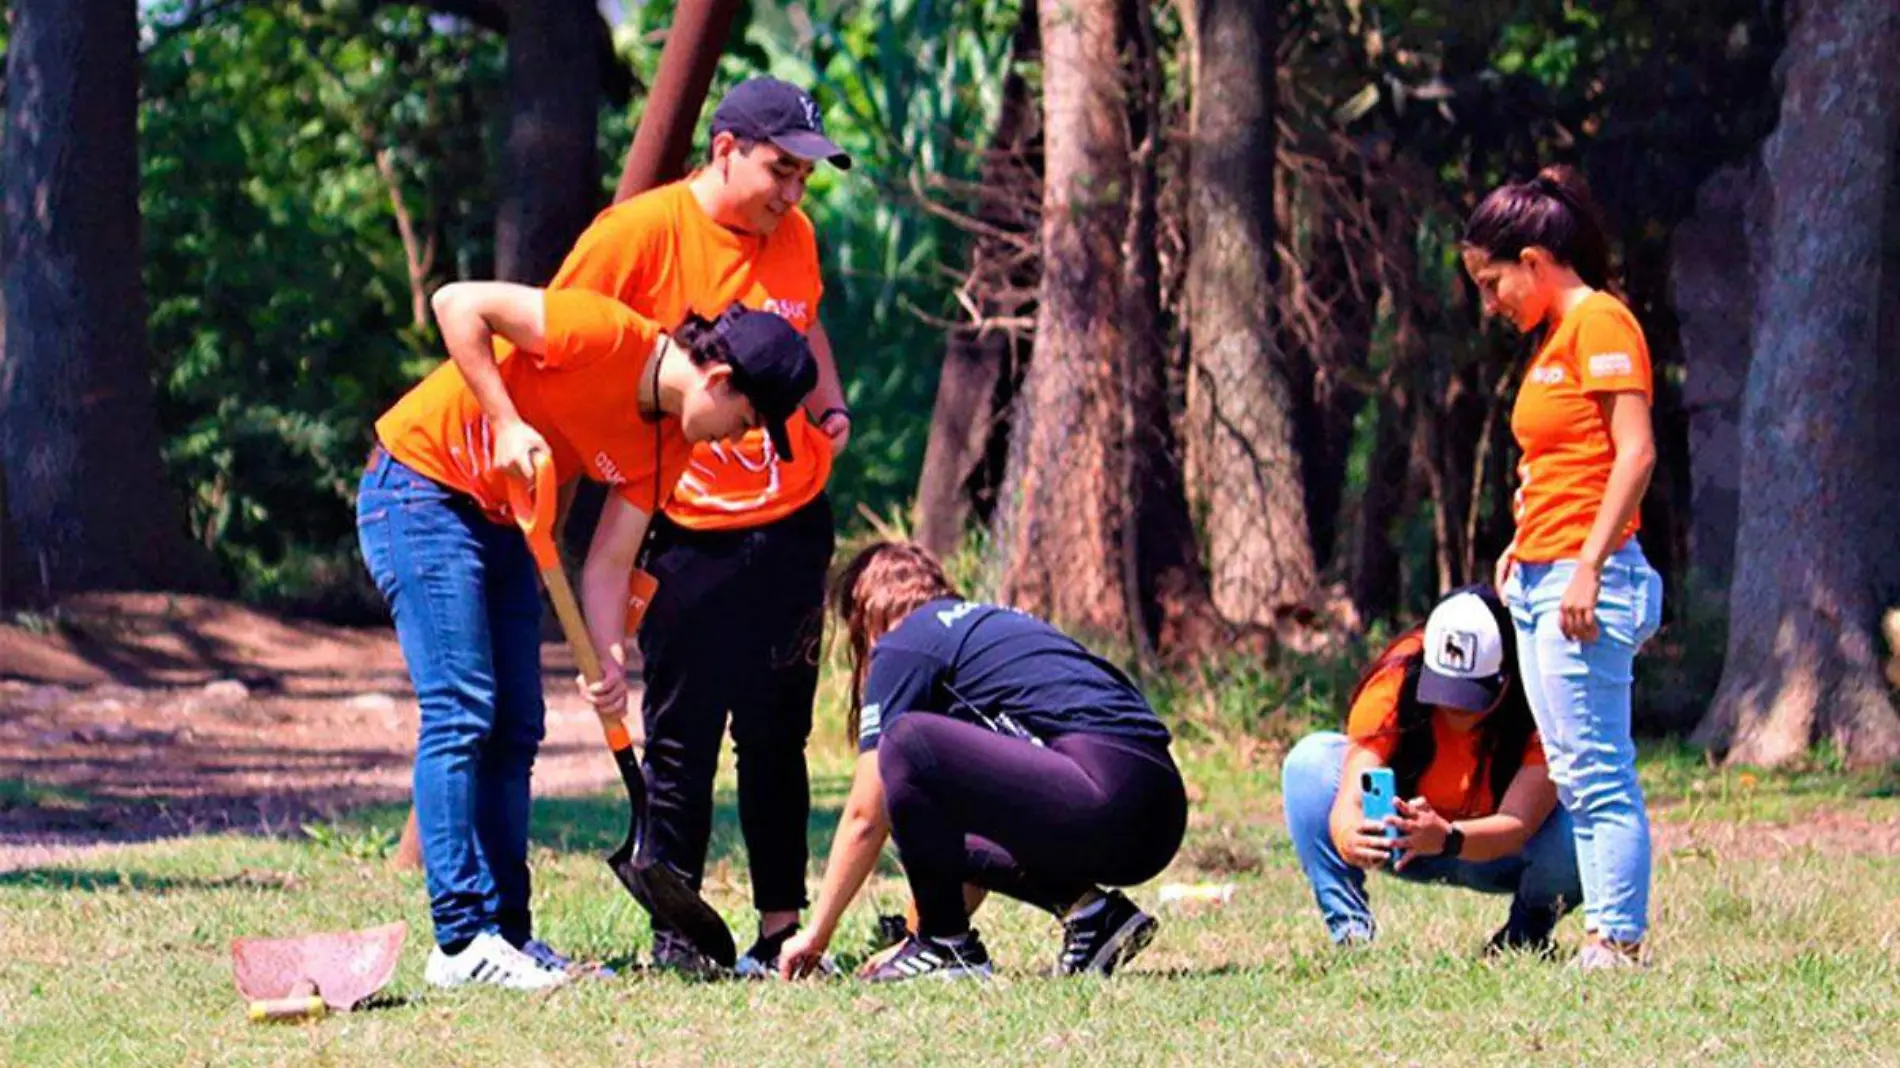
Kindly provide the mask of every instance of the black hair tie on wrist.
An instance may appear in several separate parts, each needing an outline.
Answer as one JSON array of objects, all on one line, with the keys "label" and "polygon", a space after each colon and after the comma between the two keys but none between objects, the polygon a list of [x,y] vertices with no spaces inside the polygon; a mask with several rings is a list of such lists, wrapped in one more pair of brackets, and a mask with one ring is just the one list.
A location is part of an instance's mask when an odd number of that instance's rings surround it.
[{"label": "black hair tie on wrist", "polygon": [[834,406],[825,409],[821,412],[816,422],[821,428],[835,414],[844,416],[847,422],[851,421],[851,412],[844,407]]}]

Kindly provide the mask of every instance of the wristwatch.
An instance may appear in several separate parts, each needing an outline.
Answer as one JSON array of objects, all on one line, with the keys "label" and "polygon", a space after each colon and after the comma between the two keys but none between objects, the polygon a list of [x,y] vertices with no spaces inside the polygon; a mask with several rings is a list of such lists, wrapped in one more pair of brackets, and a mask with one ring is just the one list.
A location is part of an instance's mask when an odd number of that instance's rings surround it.
[{"label": "wristwatch", "polygon": [[1448,830],[1444,844],[1440,855],[1447,858],[1455,858],[1460,855],[1465,843],[1465,833],[1453,823],[1448,825]]}]

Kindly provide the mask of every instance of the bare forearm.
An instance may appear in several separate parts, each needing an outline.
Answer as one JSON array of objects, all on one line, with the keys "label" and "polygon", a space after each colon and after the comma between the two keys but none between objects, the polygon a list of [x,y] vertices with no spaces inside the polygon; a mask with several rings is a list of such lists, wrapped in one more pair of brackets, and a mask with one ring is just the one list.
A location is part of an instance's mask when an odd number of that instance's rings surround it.
[{"label": "bare forearm", "polygon": [[629,582],[633,562],[590,558],[583,567],[578,594],[589,637],[597,656],[606,664],[614,646],[624,642]]},{"label": "bare forearm", "polygon": [[1516,855],[1522,851],[1532,832],[1519,817],[1500,812],[1492,815],[1475,819],[1456,821],[1456,827],[1464,833],[1465,839],[1459,858],[1471,861],[1488,861]]},{"label": "bare forearm", "polygon": [[519,421],[519,414],[503,380],[494,347],[496,331],[481,309],[481,290],[469,285],[450,285],[438,290],[432,303],[448,354],[493,426]]},{"label": "bare forearm", "polygon": [[813,929],[826,943],[830,941],[844,912],[874,869],[888,831],[883,821],[862,813],[847,812],[836,831],[827,862],[824,879],[812,917]]},{"label": "bare forearm", "polygon": [[809,338],[818,375],[817,384],[806,398],[805,407],[808,415],[815,422],[822,421],[823,414],[829,409],[846,407],[843,389],[834,354],[823,325],[813,323]]},{"label": "bare forearm", "polygon": [[1654,448],[1650,447],[1619,452],[1614,460],[1603,500],[1580,554],[1580,562],[1599,568],[1617,547],[1616,539],[1638,513],[1656,462]]}]

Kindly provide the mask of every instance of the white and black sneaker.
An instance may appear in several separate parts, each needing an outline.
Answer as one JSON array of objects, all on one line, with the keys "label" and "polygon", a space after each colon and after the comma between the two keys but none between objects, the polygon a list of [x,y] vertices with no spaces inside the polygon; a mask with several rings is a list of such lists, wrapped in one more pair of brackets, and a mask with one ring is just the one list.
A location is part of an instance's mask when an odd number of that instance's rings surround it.
[{"label": "white and black sneaker", "polygon": [[951,940],[919,935],[910,935],[898,951],[863,978],[873,982],[892,982],[926,978],[935,979],[989,978],[993,973],[989,957],[976,931],[972,930]]},{"label": "white and black sneaker", "polygon": [[1117,967],[1135,956],[1151,941],[1158,928],[1158,920],[1142,911],[1117,890],[1096,895],[1072,911],[1063,919],[1064,941],[1054,972],[1060,976],[1087,974],[1111,975]]},{"label": "white and black sneaker", "polygon": [[545,968],[494,932],[483,932],[459,952],[451,955],[438,946],[432,952],[425,968],[425,981],[433,986],[446,988],[475,984],[487,984],[520,991],[542,991],[563,985],[569,979],[565,973]]}]

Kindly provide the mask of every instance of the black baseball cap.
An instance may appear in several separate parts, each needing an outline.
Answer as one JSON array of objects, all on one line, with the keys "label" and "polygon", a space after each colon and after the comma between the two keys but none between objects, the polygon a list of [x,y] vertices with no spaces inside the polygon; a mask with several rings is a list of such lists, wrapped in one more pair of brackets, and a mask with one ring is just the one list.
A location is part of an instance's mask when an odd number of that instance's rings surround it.
[{"label": "black baseball cap", "polygon": [[774,312],[754,310],[735,303],[713,323],[713,338],[723,343],[734,386],[751,401],[781,459],[794,458],[785,423],[817,384],[817,368],[807,339],[785,319]]},{"label": "black baseball cap", "polygon": [[728,92],[716,107],[711,120],[711,133],[729,132],[747,140],[768,142],[804,161],[825,160],[842,170],[851,169],[852,158],[825,134],[819,109],[810,94],[790,83],[775,78],[758,77],[739,84]]}]

